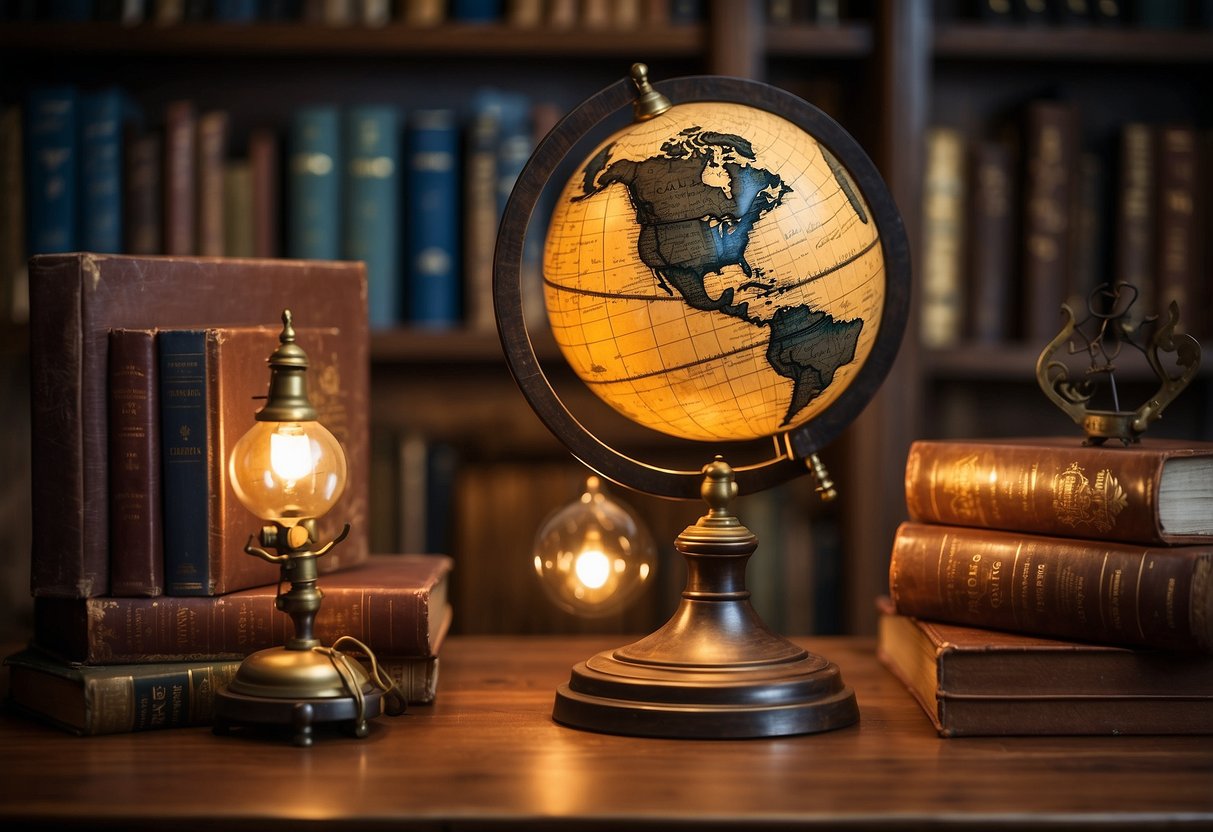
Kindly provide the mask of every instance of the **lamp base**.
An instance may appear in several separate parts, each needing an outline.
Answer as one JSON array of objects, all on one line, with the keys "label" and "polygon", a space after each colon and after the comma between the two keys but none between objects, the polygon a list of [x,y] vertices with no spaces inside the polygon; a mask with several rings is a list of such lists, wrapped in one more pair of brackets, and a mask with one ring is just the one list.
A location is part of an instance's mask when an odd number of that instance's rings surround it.
[{"label": "lamp base", "polygon": [[288,726],[291,730],[294,745],[305,747],[312,745],[315,724],[340,723],[355,737],[362,738],[369,734],[368,720],[381,713],[382,691],[370,682],[365,672],[357,663],[351,662],[347,670],[353,676],[347,681],[330,654],[310,649],[271,648],[251,655],[245,659],[229,687],[216,693],[213,732],[224,736],[240,725]]}]

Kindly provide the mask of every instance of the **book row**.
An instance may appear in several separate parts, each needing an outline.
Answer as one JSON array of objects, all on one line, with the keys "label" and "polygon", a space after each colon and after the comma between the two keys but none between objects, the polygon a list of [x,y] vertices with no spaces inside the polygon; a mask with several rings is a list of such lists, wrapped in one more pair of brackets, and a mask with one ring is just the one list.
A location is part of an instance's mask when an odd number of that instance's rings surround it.
[{"label": "book row", "polygon": [[1206,333],[1212,301],[1204,279],[1213,251],[1210,245],[1209,175],[1213,172],[1213,136],[1191,124],[1124,123],[1114,135],[1085,141],[1080,110],[1069,101],[1037,100],[1026,105],[1017,126],[1001,139],[969,135],[952,126],[938,125],[927,133],[923,196],[923,254],[921,340],[929,348],[948,348],[964,343],[1026,342],[1043,348],[1062,328],[1061,305],[1067,304],[1080,322],[1100,306],[1092,292],[1104,284],[1126,281],[1136,289],[1135,321],[1164,313],[1173,300],[1180,306],[1180,327],[1198,337]]},{"label": "book row", "polygon": [[1213,4],[1205,0],[1016,0],[941,0],[934,5],[937,17],[943,21],[966,20],[992,26],[1038,27],[1043,26],[1073,27],[1092,26],[1135,26],[1144,29],[1173,30],[1213,26]]},{"label": "book row", "polygon": [[425,27],[447,24],[474,24],[499,23],[521,28],[548,26],[556,28],[583,27],[589,29],[632,29],[644,25],[675,25],[701,21],[705,8],[704,0],[56,0],[47,4],[30,0],[6,0],[0,7],[0,20],[74,22],[97,21],[135,25],[150,23],[161,26],[200,23],[247,25],[263,22],[377,27],[392,24]]},{"label": "book row", "polygon": [[909,519],[896,532],[890,560],[889,597],[880,608],[878,655],[918,700],[942,736],[1049,734],[1213,733],[1213,699],[1208,688],[1213,668],[1213,524],[1213,445],[1149,439],[1129,448],[1084,446],[1076,439],[917,441],[911,447],[904,476]]},{"label": "book row", "polygon": [[[9,183],[2,205],[11,222],[0,246],[9,307],[23,309],[21,271],[28,255],[79,250],[112,253],[362,260],[368,265],[370,325],[379,329],[400,325],[493,327],[491,303],[492,254],[500,215],[518,174],[533,149],[535,130],[546,130],[556,119],[551,107],[534,107],[524,95],[485,90],[476,94],[465,110],[439,109],[405,112],[392,105],[320,105],[297,110],[284,137],[269,129],[253,129],[247,137],[247,154],[234,158],[229,114],[222,110],[199,111],[189,99],[172,102],[163,111],[162,126],[148,123],[124,90],[112,88],[90,92],[67,86],[32,90],[23,108],[6,111],[0,146]],[[537,272],[538,250],[528,255],[531,271]]]}]

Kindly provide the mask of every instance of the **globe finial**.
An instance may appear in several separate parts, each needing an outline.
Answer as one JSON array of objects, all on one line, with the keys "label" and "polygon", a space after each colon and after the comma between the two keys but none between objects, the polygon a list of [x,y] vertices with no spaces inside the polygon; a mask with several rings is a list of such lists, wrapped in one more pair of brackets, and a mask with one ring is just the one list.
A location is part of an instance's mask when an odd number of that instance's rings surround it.
[{"label": "globe finial", "polygon": [[729,504],[738,493],[738,489],[732,469],[722,456],[718,455],[703,468],[704,479],[701,488],[701,496],[710,508],[709,516],[715,518],[729,516]]},{"label": "globe finial", "polygon": [[637,99],[633,103],[634,116],[637,121],[643,121],[654,117],[670,109],[672,105],[668,98],[655,90],[651,85],[648,79],[648,66],[640,62],[632,64],[630,76],[637,92]]}]

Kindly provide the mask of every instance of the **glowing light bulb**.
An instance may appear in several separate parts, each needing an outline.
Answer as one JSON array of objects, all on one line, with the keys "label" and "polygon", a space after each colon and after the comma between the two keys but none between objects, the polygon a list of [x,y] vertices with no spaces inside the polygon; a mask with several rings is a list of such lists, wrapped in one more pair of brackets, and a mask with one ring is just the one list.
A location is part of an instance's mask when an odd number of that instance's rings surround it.
[{"label": "glowing light bulb", "polygon": [[597,477],[589,477],[581,498],[552,513],[541,526],[535,540],[533,562],[537,575],[549,598],[566,611],[585,616],[605,615],[619,609],[635,597],[654,573],[656,550],[651,535],[630,509],[603,493]]},{"label": "glowing light bulb", "polygon": [[281,424],[270,436],[270,466],[275,475],[282,480],[296,481],[310,474],[313,469],[312,449],[309,439],[298,424]]}]

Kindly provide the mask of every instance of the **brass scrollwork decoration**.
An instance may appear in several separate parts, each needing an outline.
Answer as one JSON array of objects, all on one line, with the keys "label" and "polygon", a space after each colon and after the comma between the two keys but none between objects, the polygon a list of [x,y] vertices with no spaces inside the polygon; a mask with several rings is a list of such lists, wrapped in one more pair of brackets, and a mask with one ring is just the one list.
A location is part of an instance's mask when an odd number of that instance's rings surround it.
[{"label": "brass scrollwork decoration", "polygon": [[[1194,378],[1199,368],[1201,354],[1200,345],[1192,336],[1175,331],[1180,318],[1178,304],[1173,301],[1168,307],[1166,320],[1161,322],[1154,316],[1135,324],[1130,312],[1138,296],[1137,288],[1121,281],[1113,286],[1105,284],[1092,291],[1087,302],[1088,314],[1080,323],[1067,304],[1060,307],[1066,323],[1039,355],[1036,370],[1037,381],[1045,395],[1085,431],[1087,444],[1102,444],[1109,439],[1118,439],[1126,446],[1138,441],[1148,427]],[[1116,361],[1125,345],[1140,351],[1160,381],[1159,389],[1135,410],[1122,410],[1116,385]],[[1069,366],[1053,357],[1065,345],[1071,356],[1086,351],[1090,365],[1081,378],[1071,379]],[[1106,383],[1114,409],[1102,410],[1089,407],[1093,396]],[[1139,343],[1143,329],[1153,324],[1153,335],[1147,344]],[[1168,371],[1161,354],[1171,355],[1178,372]]]}]

